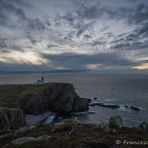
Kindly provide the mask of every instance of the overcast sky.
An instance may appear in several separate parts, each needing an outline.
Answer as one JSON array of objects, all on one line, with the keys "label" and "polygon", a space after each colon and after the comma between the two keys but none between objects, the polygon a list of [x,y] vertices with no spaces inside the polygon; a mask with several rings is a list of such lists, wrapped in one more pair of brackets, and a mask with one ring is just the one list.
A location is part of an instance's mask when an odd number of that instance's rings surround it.
[{"label": "overcast sky", "polygon": [[64,69],[82,69],[116,71],[128,71],[132,70],[139,71],[143,71],[148,70],[148,0],[0,0],[0,70],[41,70]]}]

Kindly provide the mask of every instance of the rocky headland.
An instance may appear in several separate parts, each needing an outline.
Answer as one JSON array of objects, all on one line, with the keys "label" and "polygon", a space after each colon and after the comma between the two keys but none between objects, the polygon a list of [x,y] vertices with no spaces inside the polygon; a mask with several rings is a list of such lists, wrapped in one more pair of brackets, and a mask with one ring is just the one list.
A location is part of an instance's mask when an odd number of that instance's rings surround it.
[{"label": "rocky headland", "polygon": [[22,84],[24,85],[19,84],[15,85],[4,85],[0,86],[0,125],[1,125],[0,129],[1,131],[6,130],[12,130],[25,125],[25,121],[23,121],[24,115],[29,114],[35,114],[35,115],[43,113],[49,111],[55,112],[59,114],[66,114],[74,112],[80,112],[87,111],[89,106],[88,99],[82,98],[78,96],[73,85],[72,84],[64,83],[47,83],[43,85]]},{"label": "rocky headland", "polygon": [[[4,85],[0,86],[0,147],[3,148],[56,148],[123,148],[132,147],[136,148],[148,146],[148,123],[143,123],[137,127],[124,127],[121,116],[114,116],[109,119],[108,123],[96,124],[83,124],[79,122],[77,118],[72,119],[62,120],[56,123],[40,122],[40,121],[49,116],[53,118],[52,113],[60,114],[64,115],[88,111],[89,105],[93,106],[97,105],[103,107],[115,108],[119,108],[119,105],[114,105],[99,103],[94,103],[89,100],[91,99],[82,98],[78,96],[73,85],[65,83],[46,83],[48,84],[38,85],[27,84],[25,85]],[[137,108],[132,108],[133,110],[137,110]],[[131,108],[132,107],[124,106],[125,107]]]}]

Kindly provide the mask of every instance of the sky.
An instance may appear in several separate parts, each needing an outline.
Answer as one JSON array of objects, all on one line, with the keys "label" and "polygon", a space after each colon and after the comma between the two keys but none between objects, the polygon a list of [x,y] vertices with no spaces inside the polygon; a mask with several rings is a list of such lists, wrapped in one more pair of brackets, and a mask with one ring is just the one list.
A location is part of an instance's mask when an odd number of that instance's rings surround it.
[{"label": "sky", "polygon": [[148,0],[0,0],[0,71],[12,71],[17,70],[21,71],[26,70],[36,70],[40,71],[45,70],[82,70],[89,69],[87,70],[106,71],[108,72],[113,71],[148,71]]}]

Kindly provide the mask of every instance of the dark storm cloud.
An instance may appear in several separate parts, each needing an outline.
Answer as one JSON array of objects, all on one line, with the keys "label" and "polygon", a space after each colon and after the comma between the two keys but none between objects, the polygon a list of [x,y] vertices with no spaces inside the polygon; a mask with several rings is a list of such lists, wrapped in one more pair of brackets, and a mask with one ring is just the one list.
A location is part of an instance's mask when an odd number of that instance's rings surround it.
[{"label": "dark storm cloud", "polygon": [[23,5],[23,6],[25,5],[24,1],[18,0],[11,0],[13,1],[9,0],[0,0],[0,25],[8,25],[10,17],[10,15],[15,15],[20,19],[25,21],[28,20],[23,9],[17,6],[19,5]]},{"label": "dark storm cloud", "polygon": [[83,36],[87,39],[91,39],[93,37],[91,35],[87,34],[86,34]]},{"label": "dark storm cloud", "polygon": [[92,42],[91,41],[90,45],[95,46],[100,45],[104,45],[106,42],[105,41],[97,40]]},{"label": "dark storm cloud", "polygon": [[120,37],[119,35],[119,39],[115,40],[112,42],[113,48],[121,49],[125,49],[125,50],[129,49],[133,50],[131,49],[140,49],[138,50],[145,48],[147,48],[148,46],[148,22],[144,23],[143,22],[140,26],[139,24],[139,27],[132,32],[128,34],[124,34],[124,35]]},{"label": "dark storm cloud", "polygon": [[[72,38],[77,37],[84,35],[84,39],[85,37],[85,31],[91,30],[90,31],[93,35],[93,26],[96,22],[96,20],[106,18],[104,19],[108,19],[113,20],[111,19],[120,20],[126,20],[127,23],[132,24],[140,24],[148,20],[148,6],[143,4],[142,3],[134,6],[133,7],[121,6],[120,5],[115,7],[107,5],[102,5],[101,2],[90,5],[80,3],[80,4],[76,10],[71,12],[67,12],[66,14],[62,16],[58,15],[57,19],[56,17],[56,22],[59,26],[62,22],[68,24],[75,30],[73,30],[67,34],[68,35],[64,38],[67,39],[72,40]],[[105,26],[101,30],[99,30],[103,32],[111,28],[108,26],[107,25]],[[112,36],[112,32],[110,35]],[[88,39],[87,36],[86,39]],[[89,24],[88,22],[89,19]],[[96,43],[92,44],[93,45]]]},{"label": "dark storm cloud", "polygon": [[54,44],[50,44],[49,43],[48,48],[52,48],[57,47],[59,46]]},{"label": "dark storm cloud", "polygon": [[[25,37],[33,44],[35,44],[37,42],[31,33],[32,32],[35,30],[43,32],[46,28],[46,25],[49,26],[49,22],[44,23],[38,18],[33,18],[35,19],[30,18],[27,16],[25,11],[28,9],[32,8],[32,6],[24,0],[0,0],[0,26],[5,27],[11,28],[15,30],[19,28],[21,28],[21,32],[22,30],[24,32],[24,36],[19,37],[21,38],[25,38]],[[0,48],[5,48],[8,46],[5,39],[0,39]],[[13,40],[8,38],[7,40]],[[14,19],[18,18],[17,19],[17,20]],[[16,49],[17,51],[17,48]]]},{"label": "dark storm cloud", "polygon": [[81,8],[79,8],[77,12],[80,18],[83,19],[81,18],[85,19],[83,18],[90,19],[94,19],[99,17],[103,14],[103,10],[102,12],[100,8],[100,3],[96,4],[92,6],[86,6],[82,4],[81,6],[80,4]]},{"label": "dark storm cloud", "polygon": [[[137,24],[148,20],[148,6],[142,3],[134,7],[121,6],[116,7],[112,7],[107,5],[107,6],[100,4],[102,3],[98,3],[90,6],[86,5],[81,5],[81,6],[77,12],[80,18],[83,19],[97,19],[103,17],[107,18],[108,19],[117,19],[122,20],[122,19],[127,21],[128,23],[132,23]],[[132,5],[134,6],[134,4]]]},{"label": "dark storm cloud", "polygon": [[[101,64],[107,66],[121,66],[125,67],[134,66],[141,63],[133,62],[134,56],[130,59],[122,56],[125,54],[120,53],[121,49],[125,49],[121,52],[130,53],[130,50],[139,50],[139,55],[141,54],[141,50],[147,50],[148,44],[148,6],[147,1],[141,0],[140,2],[137,0],[124,0],[125,4],[114,0],[61,0],[63,1],[57,0],[52,1],[44,0],[0,0],[0,27],[1,31],[0,40],[0,61],[11,63],[19,68],[23,65],[27,65],[38,64],[50,64],[47,66],[54,68],[59,67],[76,69],[77,68],[85,68],[90,64]],[[16,53],[18,53],[18,59],[10,56]],[[22,61],[20,60],[22,55],[26,55]],[[20,65],[16,63],[20,61]],[[74,53],[72,55],[68,52]],[[124,28],[125,25],[128,28]],[[5,54],[8,57],[4,57]],[[49,63],[45,60],[49,60]],[[41,69],[41,66],[37,68]]]},{"label": "dark storm cloud", "polygon": [[88,31],[90,29],[94,22],[89,22],[91,23],[83,24],[82,24],[78,27],[81,27],[76,29],[78,29],[76,35],[78,37],[84,33],[86,32],[84,31]]},{"label": "dark storm cloud", "polygon": [[141,5],[138,5],[131,15],[129,15],[128,21],[131,23],[136,23],[136,24],[140,23],[144,21],[148,21],[148,6],[143,4],[139,4]]},{"label": "dark storm cloud", "polygon": [[7,46],[7,39],[5,38],[0,38],[0,48],[6,48]]},{"label": "dark storm cloud", "polygon": [[[77,38],[84,34],[85,32],[90,30],[95,22],[96,21],[86,22],[84,18],[83,20],[79,15],[77,11],[76,9],[76,11],[68,12],[64,15],[60,16],[62,15],[58,15],[55,20],[55,24],[58,26],[66,23],[67,24],[74,29],[66,35],[68,36],[65,37],[65,39],[70,40],[72,40],[72,38],[77,37]],[[86,37],[88,40],[87,36]]]},{"label": "dark storm cloud", "polygon": [[[27,26],[29,30],[30,29],[43,30],[45,29],[45,24],[43,24],[39,18],[31,19],[27,16],[26,15],[24,8],[24,6],[26,10],[27,9],[31,8],[31,5],[30,5],[23,0],[0,0],[0,25],[8,25],[9,28],[12,24],[14,17],[18,17],[19,21],[22,21],[18,23],[21,23],[23,25],[25,25],[21,27]],[[49,25],[49,21],[48,24],[46,25]],[[16,22],[17,25],[18,22]]]},{"label": "dark storm cloud", "polygon": [[1,53],[10,53],[10,51],[8,50],[1,50]]},{"label": "dark storm cloud", "polygon": [[102,53],[103,54],[87,55],[82,55],[74,54],[66,53],[68,54],[54,55],[49,55],[51,56],[45,55],[45,57],[50,59],[53,64],[63,67],[78,69],[81,68],[85,68],[90,64],[101,64],[105,66],[132,66],[138,63],[132,62],[130,61],[121,57],[115,53],[108,54]]}]

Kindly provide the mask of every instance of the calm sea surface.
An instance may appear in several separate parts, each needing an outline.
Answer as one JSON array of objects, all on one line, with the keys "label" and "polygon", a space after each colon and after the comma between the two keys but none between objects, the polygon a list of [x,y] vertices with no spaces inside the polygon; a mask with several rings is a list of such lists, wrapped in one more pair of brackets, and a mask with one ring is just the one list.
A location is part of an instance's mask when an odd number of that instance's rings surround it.
[{"label": "calm sea surface", "polygon": [[[124,105],[130,105],[141,108],[141,111],[136,111],[128,109],[123,108],[117,109],[105,108],[97,106],[91,107],[90,107],[89,111],[95,112],[95,114],[79,115],[78,117],[82,122],[99,123],[108,121],[110,117],[111,116],[119,114],[123,117],[124,124],[128,126],[136,126],[140,123],[144,121],[148,121],[148,76],[132,75],[124,75],[120,76],[118,75],[106,76],[94,74],[86,74],[82,73],[80,74],[44,74],[46,81],[51,82],[66,82],[74,84],[75,87],[78,94],[82,97],[92,98],[96,97],[99,99],[94,101],[96,102],[100,101],[99,102],[115,104]],[[41,74],[21,74],[19,75],[0,75],[0,85],[7,84],[24,84],[31,83],[38,79],[43,75]]]}]

